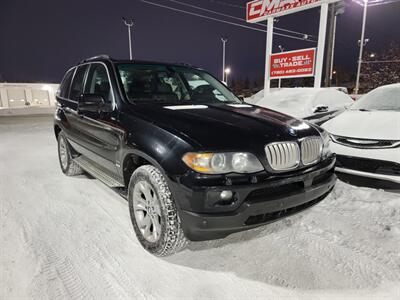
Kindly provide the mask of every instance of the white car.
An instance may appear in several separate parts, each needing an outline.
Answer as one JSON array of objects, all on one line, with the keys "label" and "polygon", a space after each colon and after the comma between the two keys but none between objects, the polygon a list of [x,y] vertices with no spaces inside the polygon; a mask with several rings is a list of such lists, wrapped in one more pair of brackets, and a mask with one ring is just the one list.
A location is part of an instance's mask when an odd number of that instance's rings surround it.
[{"label": "white car", "polygon": [[336,171],[347,174],[388,181],[396,184],[400,184],[400,84],[394,84],[375,89],[362,97],[347,110],[335,118],[325,123],[322,127],[330,133],[332,139],[331,150],[337,154],[337,166]]},{"label": "white car", "polygon": [[342,112],[347,107],[355,102],[346,94],[334,88],[283,88],[281,89],[274,89],[268,94],[264,96],[264,92],[262,91],[251,97],[244,100],[247,102],[259,106],[267,108],[287,114],[292,116],[310,121],[317,124],[321,124],[332,118]]}]

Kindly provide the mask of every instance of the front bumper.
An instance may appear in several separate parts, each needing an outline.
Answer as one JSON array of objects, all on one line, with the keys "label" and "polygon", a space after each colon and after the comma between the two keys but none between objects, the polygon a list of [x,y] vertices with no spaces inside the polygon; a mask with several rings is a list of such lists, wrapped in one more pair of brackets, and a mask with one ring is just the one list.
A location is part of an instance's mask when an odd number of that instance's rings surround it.
[{"label": "front bumper", "polygon": [[[238,195],[247,195],[233,211],[199,213],[190,210],[180,209],[180,215],[183,229],[188,239],[194,241],[199,241],[223,238],[233,233],[250,229],[272,222],[304,210],[316,204],[324,199],[332,190],[336,181],[334,170],[335,159],[333,158],[322,168],[298,176],[257,184],[241,186],[233,186],[229,187],[232,190]],[[225,186],[217,189],[220,190],[225,190],[229,188]],[[215,190],[215,188],[206,188],[206,192],[210,189]]]}]

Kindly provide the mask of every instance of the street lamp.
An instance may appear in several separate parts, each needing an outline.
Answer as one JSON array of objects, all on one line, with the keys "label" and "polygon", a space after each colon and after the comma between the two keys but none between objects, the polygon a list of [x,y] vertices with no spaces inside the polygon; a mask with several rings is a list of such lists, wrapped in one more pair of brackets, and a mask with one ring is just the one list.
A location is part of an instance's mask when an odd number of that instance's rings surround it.
[{"label": "street lamp", "polygon": [[329,80],[330,84],[331,85],[333,77],[335,52],[336,41],[337,21],[338,16],[344,14],[345,12],[345,3],[343,2],[339,2],[334,5],[334,16],[333,23],[332,42],[331,60],[330,65],[330,82]]},{"label": "street lamp", "polygon": [[360,49],[358,63],[357,77],[356,81],[355,94],[358,94],[359,90],[360,80],[361,68],[363,61],[363,53],[364,47],[369,41],[369,39],[365,39],[365,30],[367,14],[368,6],[375,6],[398,2],[394,0],[354,0],[352,1],[356,3],[363,7],[363,20],[362,27],[361,38],[359,42],[360,46]]},{"label": "street lamp", "polygon": [[228,76],[229,76],[231,72],[231,68],[229,67],[227,67],[224,71],[226,81],[225,82],[228,87]]},{"label": "street lamp", "polygon": [[[279,78],[278,83],[278,89],[281,89],[281,84],[282,80],[283,79]],[[284,48],[282,45],[280,45],[278,46],[282,54],[283,51],[284,52],[285,49]]]},{"label": "street lamp", "polygon": [[362,29],[360,43],[360,47],[358,63],[357,76],[356,81],[355,94],[357,95],[359,91],[360,76],[362,63],[364,46],[366,45],[365,34],[366,21],[368,5],[368,0],[364,0],[363,4],[363,16]]},{"label": "street lamp", "polygon": [[222,81],[225,82],[226,65],[226,44],[228,40],[227,38],[222,37],[221,40],[223,44],[223,55],[222,72]]},{"label": "street lamp", "polygon": [[124,23],[128,28],[128,34],[129,48],[130,60],[134,59],[133,58],[132,53],[132,43],[131,32],[131,28],[134,25],[133,20],[127,20],[123,17],[122,19]]}]

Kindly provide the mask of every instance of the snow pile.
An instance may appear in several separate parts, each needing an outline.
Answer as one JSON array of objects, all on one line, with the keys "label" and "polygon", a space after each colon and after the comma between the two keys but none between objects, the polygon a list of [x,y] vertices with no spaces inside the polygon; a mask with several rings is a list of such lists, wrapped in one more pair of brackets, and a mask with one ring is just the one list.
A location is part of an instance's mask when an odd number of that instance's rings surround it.
[{"label": "snow pile", "polygon": [[340,183],[326,200],[308,211],[262,228],[233,235],[223,240],[191,244],[187,250],[167,259],[156,258],[143,250],[133,232],[126,201],[98,181],[84,176],[70,178],[63,175],[58,165],[56,145],[50,118],[20,119],[0,117],[0,229],[0,299],[164,299],[173,298],[196,299],[328,299],[400,299],[400,195],[376,190],[359,188]]},{"label": "snow pile", "polygon": [[318,89],[312,88],[284,88],[282,89],[272,89],[270,93],[264,96],[264,91],[262,91],[245,100],[246,102],[277,111],[296,117],[301,118],[308,117],[314,114],[314,111],[317,106],[327,106],[329,111],[343,109],[347,106],[352,104],[353,100],[346,94],[335,89],[328,89],[322,88]]}]

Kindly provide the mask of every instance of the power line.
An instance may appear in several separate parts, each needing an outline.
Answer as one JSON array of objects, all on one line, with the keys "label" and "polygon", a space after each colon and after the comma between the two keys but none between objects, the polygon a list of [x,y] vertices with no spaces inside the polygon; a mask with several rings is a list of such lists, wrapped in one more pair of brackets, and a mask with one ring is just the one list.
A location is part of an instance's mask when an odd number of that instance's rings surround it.
[{"label": "power line", "polygon": [[[186,6],[200,10],[204,11],[223,16],[241,21],[246,21],[242,18],[223,13],[208,9],[194,5],[180,1],[174,0],[166,0],[177,4],[178,4]],[[312,35],[299,32],[282,28],[277,27],[275,26],[274,28],[281,31],[291,33],[300,35],[304,36],[306,35],[310,37],[312,36]],[[262,27],[266,28],[267,26],[266,24],[256,23],[254,25],[262,26]]]},{"label": "power line", "polygon": [[[252,30],[261,32],[266,33],[266,30],[261,29],[248,26],[228,21],[226,21],[203,15],[175,8],[160,4],[152,2],[145,0],[140,0],[140,1],[151,5],[160,7],[174,11],[183,13],[215,21],[220,22],[239,27]],[[313,42],[315,43],[316,41],[288,35],[280,33],[273,33],[276,35],[289,38],[305,41],[309,42]]]},{"label": "power line", "polygon": [[210,2],[215,3],[221,5],[237,8],[242,9],[247,7],[239,5],[232,4],[217,0],[209,0]]}]

